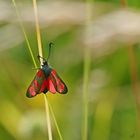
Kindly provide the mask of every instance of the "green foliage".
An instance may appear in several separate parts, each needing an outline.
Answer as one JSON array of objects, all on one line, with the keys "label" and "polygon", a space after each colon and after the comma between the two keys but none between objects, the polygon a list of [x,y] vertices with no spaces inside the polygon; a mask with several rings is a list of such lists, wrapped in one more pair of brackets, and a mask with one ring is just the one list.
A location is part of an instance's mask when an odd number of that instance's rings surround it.
[{"label": "green foliage", "polygon": [[[85,95],[87,95],[88,113],[87,140],[137,140],[137,120],[138,116],[136,106],[136,101],[133,95],[133,82],[131,75],[131,65],[133,62],[136,66],[137,72],[132,74],[136,74],[138,80],[136,84],[139,84],[140,73],[140,54],[139,40],[132,43],[134,53],[135,61],[131,62],[127,47],[129,43],[119,43],[110,37],[111,42],[110,44],[111,48],[105,48],[107,44],[97,45],[97,50],[95,45],[90,47],[90,62],[88,71],[86,74],[87,78]],[[45,26],[41,17],[40,20],[43,49],[44,56],[47,57],[48,53],[48,46],[49,42],[53,42],[55,44],[52,49],[52,53],[49,61],[50,65],[56,69],[59,74],[68,86],[69,91],[67,95],[55,94],[48,93],[48,98],[51,104],[57,121],[61,131],[61,134],[64,140],[82,140],[82,128],[83,116],[82,112],[84,104],[83,102],[83,75],[85,71],[84,66],[84,59],[86,47],[85,34],[85,21],[81,18],[83,17],[81,9],[79,10],[81,14],[79,17],[73,18],[78,12],[70,16],[69,20],[63,14],[68,11],[66,10],[64,5],[61,12],[64,13],[59,17],[58,11],[53,7]],[[34,66],[24,38],[21,31],[20,34],[22,38],[20,42],[7,45],[4,49],[3,40],[0,40],[1,44],[0,51],[0,64],[1,62],[0,74],[0,140],[45,140],[47,136],[46,132],[46,121],[45,119],[43,94],[38,95],[32,99],[28,99],[25,95],[26,91],[37,70],[33,70]],[[118,11],[121,6],[120,1],[116,0],[95,0],[92,4],[97,8],[93,9],[93,22],[100,20],[100,16],[105,17],[107,13],[114,12],[114,6]],[[32,17],[25,17],[25,29],[36,61],[39,67],[37,56],[38,54],[36,34],[34,27],[34,21],[30,20]],[[17,27],[20,31],[16,17],[12,19],[6,19],[6,21],[0,21],[0,34],[4,27],[11,25]],[[139,0],[128,0],[127,2],[129,7],[139,9],[140,5]],[[56,140],[60,139],[56,129],[52,117],[52,126],[53,138]],[[22,9],[22,4],[27,4],[24,8],[30,7],[30,6],[27,0],[19,2]],[[4,36],[7,38],[7,43],[12,39],[7,37],[10,31],[5,30]],[[74,0],[70,13],[72,13],[74,7],[79,2],[84,2],[79,0],[76,4]],[[105,6],[109,3],[110,10]],[[13,36],[16,35],[16,31],[12,32]],[[13,5],[10,1],[6,5]],[[37,2],[40,3],[45,1],[42,0]],[[40,10],[44,7],[41,4]],[[99,51],[102,55],[97,55]],[[55,16],[59,18],[54,20]],[[107,53],[101,50],[107,50]],[[61,5],[61,1],[57,2]],[[124,23],[120,23],[121,26]]]}]

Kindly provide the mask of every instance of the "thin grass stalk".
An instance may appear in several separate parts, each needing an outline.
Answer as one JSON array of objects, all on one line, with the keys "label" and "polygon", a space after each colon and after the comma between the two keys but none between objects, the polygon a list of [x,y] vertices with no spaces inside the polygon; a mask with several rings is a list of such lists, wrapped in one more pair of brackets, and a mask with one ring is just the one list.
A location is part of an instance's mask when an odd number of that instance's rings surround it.
[{"label": "thin grass stalk", "polygon": [[52,108],[50,103],[48,102],[49,103],[49,107],[54,121],[58,134],[60,138],[60,140],[63,140],[62,134],[61,133],[56,119]]},{"label": "thin grass stalk", "polygon": [[140,97],[138,83],[139,83],[138,80],[138,75],[137,68],[136,59],[134,51],[134,45],[130,44],[129,43],[127,49],[128,53],[129,62],[130,66],[129,64],[130,68],[130,72],[132,87],[132,92],[135,100],[137,112],[137,124],[138,128],[137,133],[137,137],[140,138]]},{"label": "thin grass stalk", "polygon": [[50,114],[49,105],[48,101],[47,96],[48,95],[44,94],[45,105],[46,113],[47,122],[48,132],[48,136],[49,140],[50,140],[54,139],[52,137],[52,132],[51,123]]},{"label": "thin grass stalk", "polygon": [[[130,67],[130,74],[132,83],[132,87],[133,97],[134,95],[137,111],[137,123],[138,129],[137,134],[138,134],[137,136],[139,140],[140,137],[140,97],[138,83],[139,79],[138,81],[138,73],[137,69],[138,70],[136,62],[135,52],[134,51],[134,44],[132,42],[128,42],[127,48],[129,61]],[[121,5],[123,8],[127,8],[128,7],[127,4],[127,0],[120,0]]]},{"label": "thin grass stalk", "polygon": [[25,38],[25,40],[27,44],[27,46],[29,50],[33,63],[35,67],[36,69],[37,67],[37,65],[34,57],[33,52],[31,48],[31,46],[29,42],[29,39],[28,38],[25,30],[22,22],[20,16],[17,6],[15,0],[12,0],[12,2],[14,6],[18,20],[23,33]]},{"label": "thin grass stalk", "polygon": [[[36,29],[37,36],[38,48],[39,54],[42,58],[43,56],[43,52],[41,39],[41,35],[39,26],[38,13],[37,4],[36,0],[33,0],[33,5],[35,17],[35,21]],[[43,61],[44,60],[40,59],[41,65],[43,65]]]},{"label": "thin grass stalk", "polygon": [[[37,36],[38,48],[39,54],[42,58],[43,56],[43,52],[41,38],[40,30],[39,26],[38,13],[37,4],[36,0],[33,0],[33,5],[35,17],[35,23]],[[47,126],[48,130],[48,139],[51,140],[52,140],[52,130],[51,126],[50,113],[48,101],[46,93],[44,96],[45,105],[46,113]],[[41,66],[43,65],[43,60],[41,59],[40,58]]]},{"label": "thin grass stalk", "polygon": [[[83,119],[82,134],[82,140],[87,140],[88,138],[88,86],[89,78],[90,66],[91,60],[90,53],[90,49],[88,44],[85,39],[86,44],[85,42],[85,46],[86,45],[85,49],[84,53],[85,51],[84,58],[84,67],[83,82]],[[87,0],[86,11],[87,11],[86,16],[85,35],[88,35],[89,27],[89,25],[91,21],[91,4],[92,4],[91,0]]]},{"label": "thin grass stalk", "polygon": [[90,60],[89,49],[87,49],[85,53],[84,64],[84,70],[83,85],[83,121],[82,140],[87,140],[88,138],[88,86],[89,76],[90,64]]}]

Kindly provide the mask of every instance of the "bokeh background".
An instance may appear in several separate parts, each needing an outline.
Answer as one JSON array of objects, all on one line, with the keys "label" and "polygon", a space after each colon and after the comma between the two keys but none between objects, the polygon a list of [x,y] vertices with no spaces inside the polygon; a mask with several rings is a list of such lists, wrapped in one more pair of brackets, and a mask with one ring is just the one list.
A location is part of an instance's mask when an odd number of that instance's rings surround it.
[{"label": "bokeh background", "polygon": [[[44,58],[48,55],[48,43],[53,41],[54,45],[49,62],[51,66],[55,68],[68,87],[69,91],[67,95],[55,94],[48,93],[47,96],[52,107],[62,135],[64,140],[139,140],[139,134],[140,94],[139,84],[140,70],[140,0],[97,0],[91,1],[73,0],[38,0],[37,3],[39,14],[39,19],[42,39]],[[30,99],[25,96],[28,87],[36,73],[27,45],[26,41],[19,23],[12,0],[0,0],[0,86],[0,140],[48,140],[44,96],[42,94]],[[23,24],[37,63],[39,65],[37,58],[38,52],[33,5],[31,0],[16,0],[16,3],[21,21]],[[60,139],[55,126],[51,115],[53,139],[58,140]],[[85,130],[87,133],[87,138],[84,138]],[[86,119],[88,125],[84,125]]]}]

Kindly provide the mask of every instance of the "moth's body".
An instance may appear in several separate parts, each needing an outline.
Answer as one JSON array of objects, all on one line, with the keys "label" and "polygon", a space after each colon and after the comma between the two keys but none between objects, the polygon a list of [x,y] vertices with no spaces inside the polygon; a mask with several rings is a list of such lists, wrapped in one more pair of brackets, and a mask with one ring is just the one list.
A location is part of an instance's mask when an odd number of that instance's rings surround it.
[{"label": "moth's body", "polygon": [[42,68],[39,69],[34,79],[31,83],[27,91],[26,96],[30,98],[36,96],[36,95],[41,93],[41,92],[45,93],[49,91],[52,93],[56,93],[57,92],[63,94],[67,93],[68,90],[65,84],[57,74],[55,70],[49,66],[47,61],[44,61],[43,66],[42,64]]},{"label": "moth's body", "polygon": [[43,62],[45,63],[43,64],[41,69],[44,73],[46,78],[48,78],[49,74],[51,73],[52,69],[48,64],[47,62]]},{"label": "moth's body", "polygon": [[48,65],[48,58],[49,60],[51,45],[52,47],[53,43],[50,43],[49,46],[49,52],[47,60],[44,58],[38,55],[38,59],[40,60],[41,59],[43,60],[43,64],[41,68],[38,71],[36,75],[30,85],[28,89],[27,90],[26,96],[30,98],[36,96],[36,95],[41,93],[41,92],[45,93],[49,91],[52,93],[56,93],[57,92],[63,94],[67,93],[68,90],[65,84],[62,80],[58,75],[55,70]]}]

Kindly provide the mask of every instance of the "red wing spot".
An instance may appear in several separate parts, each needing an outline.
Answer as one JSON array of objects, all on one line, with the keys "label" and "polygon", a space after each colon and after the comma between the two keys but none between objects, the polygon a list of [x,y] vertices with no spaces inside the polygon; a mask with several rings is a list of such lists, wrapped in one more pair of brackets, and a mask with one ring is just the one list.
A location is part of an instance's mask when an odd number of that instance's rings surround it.
[{"label": "red wing spot", "polygon": [[54,70],[53,69],[51,73],[55,76],[56,75],[56,71]]},{"label": "red wing spot", "polygon": [[34,84],[38,89],[40,85],[39,84],[37,80],[34,80]]},{"label": "red wing spot", "polygon": [[45,79],[41,87],[40,92],[43,92],[46,88],[46,81]]},{"label": "red wing spot", "polygon": [[56,72],[57,71],[53,70],[52,73],[53,76],[55,77],[58,91],[61,92],[63,92],[65,87],[65,86],[61,81],[59,78],[59,77]]},{"label": "red wing spot", "polygon": [[36,94],[33,86],[32,85],[29,89],[29,94],[30,92],[32,96],[36,96],[34,95]]},{"label": "red wing spot", "polygon": [[55,93],[56,93],[56,90],[53,83],[50,78],[49,76],[46,82],[46,85],[48,88],[50,92]]},{"label": "red wing spot", "polygon": [[43,73],[40,69],[37,74],[38,77],[42,77]]},{"label": "red wing spot", "polygon": [[65,86],[64,85],[60,83],[59,86],[60,86],[59,89],[60,92],[63,92]]},{"label": "red wing spot", "polygon": [[63,92],[63,91],[65,87],[63,83],[61,83],[60,79],[57,79],[56,81],[57,83],[59,92]]}]

